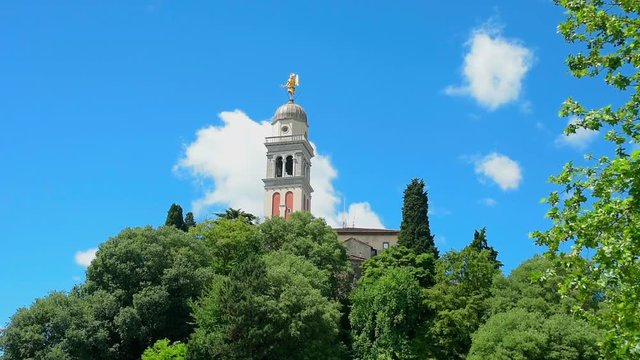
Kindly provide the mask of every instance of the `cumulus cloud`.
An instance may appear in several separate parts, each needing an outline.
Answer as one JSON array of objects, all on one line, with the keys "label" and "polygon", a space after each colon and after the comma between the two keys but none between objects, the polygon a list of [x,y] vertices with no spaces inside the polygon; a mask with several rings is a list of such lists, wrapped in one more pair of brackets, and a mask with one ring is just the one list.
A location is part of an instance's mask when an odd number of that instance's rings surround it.
[{"label": "cumulus cloud", "polygon": [[77,264],[84,267],[88,267],[95,258],[96,256],[97,248],[92,248],[84,251],[80,251],[76,252],[74,257],[76,264]]},{"label": "cumulus cloud", "polygon": [[[448,86],[444,92],[449,95],[467,95],[472,97],[481,105],[491,110],[495,109],[519,98],[524,77],[531,67],[533,59],[533,52],[518,41],[504,38],[495,26],[488,25],[473,31],[467,43],[469,50],[464,59],[463,72],[464,84],[460,86]],[[526,108],[531,108],[531,104],[526,102]]]},{"label": "cumulus cloud", "polygon": [[503,190],[514,190],[518,188],[522,178],[522,173],[519,164],[505,155],[494,152],[475,162],[475,172],[483,177],[481,179],[488,178],[497,184]]},{"label": "cumulus cloud", "polygon": [[[340,212],[338,215],[338,220],[340,221],[340,225],[344,225],[348,227],[354,225],[358,225],[359,227],[378,228],[384,228],[380,218],[372,209],[369,203],[365,202],[355,203],[351,204],[346,212]],[[367,224],[365,227],[358,224]]]},{"label": "cumulus cloud", "polygon": [[[186,146],[185,153],[174,167],[174,171],[186,171],[197,181],[204,185],[206,190],[202,197],[192,202],[192,209],[196,216],[204,215],[212,207],[228,207],[239,208],[262,217],[264,213],[264,186],[262,179],[266,174],[266,149],[264,145],[264,138],[271,135],[271,126],[269,121],[258,122],[253,120],[240,110],[219,113],[222,124],[218,126],[212,125],[197,131],[195,140]],[[340,197],[333,185],[333,181],[339,174],[332,164],[329,157],[318,152],[313,143],[316,155],[312,160],[311,177],[311,184],[314,190],[312,196],[311,211],[315,216],[324,218],[333,227],[341,225],[344,215],[338,211]],[[347,219],[353,219],[357,227],[384,227],[379,217],[366,202],[349,204]]]},{"label": "cumulus cloud", "polygon": [[[587,148],[597,137],[599,133],[598,131],[587,129],[581,128],[577,128],[575,133],[567,135],[563,133],[556,138],[555,143],[562,146],[568,146],[578,150],[583,150]],[[573,117],[568,120],[568,125],[575,124],[578,120],[577,118]]]}]

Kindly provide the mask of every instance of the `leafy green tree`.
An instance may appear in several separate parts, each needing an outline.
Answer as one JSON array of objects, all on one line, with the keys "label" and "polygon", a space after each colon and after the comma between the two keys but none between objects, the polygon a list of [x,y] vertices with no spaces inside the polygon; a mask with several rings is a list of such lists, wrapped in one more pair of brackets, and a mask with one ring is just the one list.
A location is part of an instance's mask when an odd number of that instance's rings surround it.
[{"label": "leafy green tree", "polygon": [[413,179],[404,191],[404,195],[402,211],[402,220],[398,240],[398,244],[414,250],[417,253],[431,253],[436,259],[438,256],[438,251],[435,245],[433,236],[430,230],[428,215],[428,202],[427,193],[424,189],[425,185],[423,180]]},{"label": "leafy green tree", "polygon": [[243,219],[249,223],[253,223],[257,220],[256,216],[250,213],[245,212],[240,209],[229,208],[224,212],[215,214],[218,219],[223,219],[232,220],[240,218]]},{"label": "leafy green tree", "polygon": [[293,212],[289,220],[278,217],[271,218],[260,225],[261,241],[266,251],[282,250],[295,255],[301,256],[309,260],[322,271],[326,272],[329,276],[333,298],[342,300],[347,298],[351,287],[349,280],[352,269],[344,246],[338,239],[334,230],[322,219],[314,218],[309,212]]},{"label": "leafy green tree", "polygon": [[[573,119],[564,132],[569,135],[583,129],[600,130],[615,148],[615,156],[605,154],[596,159],[591,155],[586,156],[587,166],[578,166],[571,162],[567,163],[561,173],[550,180],[562,189],[551,194],[545,201],[552,207],[547,214],[554,224],[550,230],[533,234],[539,244],[548,246],[550,253],[558,254],[570,272],[562,289],[564,293],[576,290],[585,300],[595,292],[602,291],[608,311],[599,313],[597,319],[608,331],[605,343],[606,358],[640,358],[640,309],[637,305],[640,292],[640,267],[637,262],[640,255],[640,149],[629,153],[628,146],[640,144],[640,124],[638,117],[640,98],[640,21],[638,17],[640,5],[637,1],[572,0],[556,0],[557,4],[566,9],[567,19],[557,27],[567,42],[577,45],[577,53],[568,56],[567,63],[573,75],[579,78],[592,77],[603,79],[606,84],[621,91],[628,99],[619,106],[607,105],[601,108],[589,110],[572,98],[568,98],[561,107],[560,115]],[[591,266],[582,266],[584,253],[590,254]],[[571,248],[566,254],[563,250],[562,243],[570,244]]]},{"label": "leafy green tree", "polygon": [[214,275],[210,265],[213,259],[204,243],[173,227],[163,227],[158,229],[146,228],[125,229],[117,236],[107,241],[100,246],[95,259],[87,270],[87,279],[83,292],[87,294],[105,293],[112,294],[116,306],[112,314],[105,316],[103,321],[110,335],[110,341],[113,348],[117,349],[120,359],[138,359],[143,351],[157,340],[165,338],[175,341],[185,341],[194,327],[191,323],[189,302],[197,298]]},{"label": "leafy green tree", "polygon": [[429,356],[439,359],[465,359],[471,345],[471,335],[483,322],[488,313],[488,306],[486,301],[491,295],[490,290],[495,277],[500,277],[500,272],[496,267],[491,252],[487,250],[478,250],[470,246],[459,252],[450,251],[437,261],[436,283],[432,288],[424,290],[425,305],[434,316],[427,323],[426,341],[429,345]]},{"label": "leafy green tree", "polygon": [[173,226],[178,229],[186,231],[185,223],[183,216],[183,211],[180,205],[173,203],[170,207],[168,211],[167,216],[165,223],[166,226]]},{"label": "leafy green tree", "polygon": [[203,241],[207,246],[212,256],[212,267],[215,272],[219,274],[228,274],[232,268],[249,256],[262,253],[263,249],[259,229],[242,218],[236,218],[234,219],[227,219],[207,220],[195,226],[190,231],[196,238]]},{"label": "leafy green tree", "polygon": [[480,231],[476,230],[474,232],[474,237],[472,242],[470,246],[478,251],[485,250],[489,251],[491,259],[495,264],[496,268],[500,268],[503,264],[497,260],[498,252],[491,246],[489,246],[486,237],[486,227],[483,227]]},{"label": "leafy green tree", "polygon": [[403,268],[409,271],[423,288],[427,288],[434,285],[435,269],[435,260],[432,254],[428,253],[417,254],[412,250],[401,245],[397,245],[389,248],[378,255],[371,258],[363,263],[363,278],[368,279],[376,279],[382,277],[392,269],[399,268]]},{"label": "leafy green tree", "polygon": [[422,297],[420,285],[411,271],[403,267],[389,269],[385,274],[379,277],[363,278],[353,292],[352,299],[353,306],[350,315],[352,329],[353,347],[357,359],[410,359],[417,358],[420,353],[421,336],[419,332],[422,313]]},{"label": "leafy green tree", "polygon": [[558,290],[568,274],[560,262],[556,259],[550,259],[540,255],[536,255],[513,270],[507,278],[501,277],[496,278],[492,290],[492,297],[488,299],[491,314],[495,314],[518,308],[531,312],[535,312],[548,316],[555,314],[568,314],[577,306],[592,313],[598,310],[600,298],[595,293],[587,302],[579,303],[575,292],[569,293],[562,297]]},{"label": "leafy green tree", "polygon": [[142,355],[141,360],[186,360],[186,345],[182,343],[178,342],[171,344],[168,339],[157,340],[153,347],[147,349]]},{"label": "leafy green tree", "polygon": [[343,350],[336,345],[340,318],[339,303],[322,295],[330,290],[327,273],[320,270],[304,258],[281,251],[259,256],[253,256],[234,267],[229,275],[217,277],[208,293],[194,305],[194,316],[197,326],[188,344],[189,359],[339,359]]},{"label": "leafy green tree", "polygon": [[185,222],[184,220],[186,232],[187,231],[191,228],[195,227],[196,225],[196,224],[193,213],[191,212],[187,212],[185,216]]},{"label": "leafy green tree", "polygon": [[12,317],[6,329],[2,331],[0,338],[0,350],[5,353],[0,358],[7,360],[42,359],[68,359],[73,360],[90,359],[117,359],[117,353],[109,344],[110,336],[108,329],[102,326],[101,313],[109,314],[113,308],[113,301],[100,301],[100,295],[84,299],[79,296],[76,288],[70,295],[60,292],[54,292],[46,297],[37,300],[29,307],[18,310]]},{"label": "leafy green tree", "polygon": [[473,336],[473,342],[467,360],[482,360],[486,359],[505,360],[596,360],[601,358],[597,344],[600,340],[602,335],[601,331],[583,320],[577,319],[565,314],[557,314],[547,318],[542,314],[521,309],[514,309],[507,312],[498,314],[490,318]]}]

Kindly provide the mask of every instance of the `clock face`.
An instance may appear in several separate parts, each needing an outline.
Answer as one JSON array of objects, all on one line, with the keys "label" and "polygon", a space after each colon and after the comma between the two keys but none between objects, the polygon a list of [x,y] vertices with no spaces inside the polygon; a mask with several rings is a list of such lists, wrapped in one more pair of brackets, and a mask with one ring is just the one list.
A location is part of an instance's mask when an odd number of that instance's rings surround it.
[{"label": "clock face", "polygon": [[285,125],[281,127],[281,129],[282,133],[287,133],[289,131],[289,127]]}]

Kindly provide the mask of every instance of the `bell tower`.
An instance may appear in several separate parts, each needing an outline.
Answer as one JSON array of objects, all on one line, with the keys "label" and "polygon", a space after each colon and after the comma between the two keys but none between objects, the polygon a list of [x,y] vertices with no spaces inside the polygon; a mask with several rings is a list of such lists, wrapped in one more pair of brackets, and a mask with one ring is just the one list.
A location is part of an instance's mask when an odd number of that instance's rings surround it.
[{"label": "bell tower", "polygon": [[267,218],[279,216],[288,219],[291,213],[297,211],[310,211],[312,188],[310,184],[310,177],[311,159],[314,153],[308,139],[308,129],[307,116],[303,108],[294,102],[294,96],[295,90],[299,83],[297,75],[291,74],[285,86],[289,94],[289,101],[277,109],[272,119],[272,136],[266,137],[265,144],[267,151],[267,157],[266,176],[263,180],[265,187],[265,204],[264,213]]}]

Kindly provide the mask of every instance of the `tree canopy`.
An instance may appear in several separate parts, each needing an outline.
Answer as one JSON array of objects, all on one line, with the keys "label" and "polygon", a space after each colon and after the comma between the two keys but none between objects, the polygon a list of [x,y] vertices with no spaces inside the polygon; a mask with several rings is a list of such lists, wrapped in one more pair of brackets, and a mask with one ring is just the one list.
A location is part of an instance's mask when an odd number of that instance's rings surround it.
[{"label": "tree canopy", "polygon": [[228,277],[222,276],[217,278],[207,295],[199,300],[194,309],[194,315],[197,327],[189,343],[189,359],[273,359],[277,358],[298,359],[338,359],[343,350],[337,343],[340,316],[339,303],[324,296],[329,288],[328,274],[320,270],[304,258],[284,252],[276,252],[260,256],[250,257],[233,269]]},{"label": "tree canopy", "polygon": [[422,316],[422,295],[420,285],[412,272],[405,268],[390,268],[383,276],[363,279],[359,285],[354,291],[352,298],[353,306],[350,316],[352,328],[354,353],[358,359],[411,359],[419,356],[420,332],[419,334]]},{"label": "tree canopy", "polygon": [[565,314],[557,314],[548,318],[541,314],[520,309],[514,309],[494,316],[473,335],[473,343],[467,359],[472,360],[482,360],[486,359],[507,360],[596,360],[601,358],[598,347],[599,331],[584,320],[577,319]]}]

